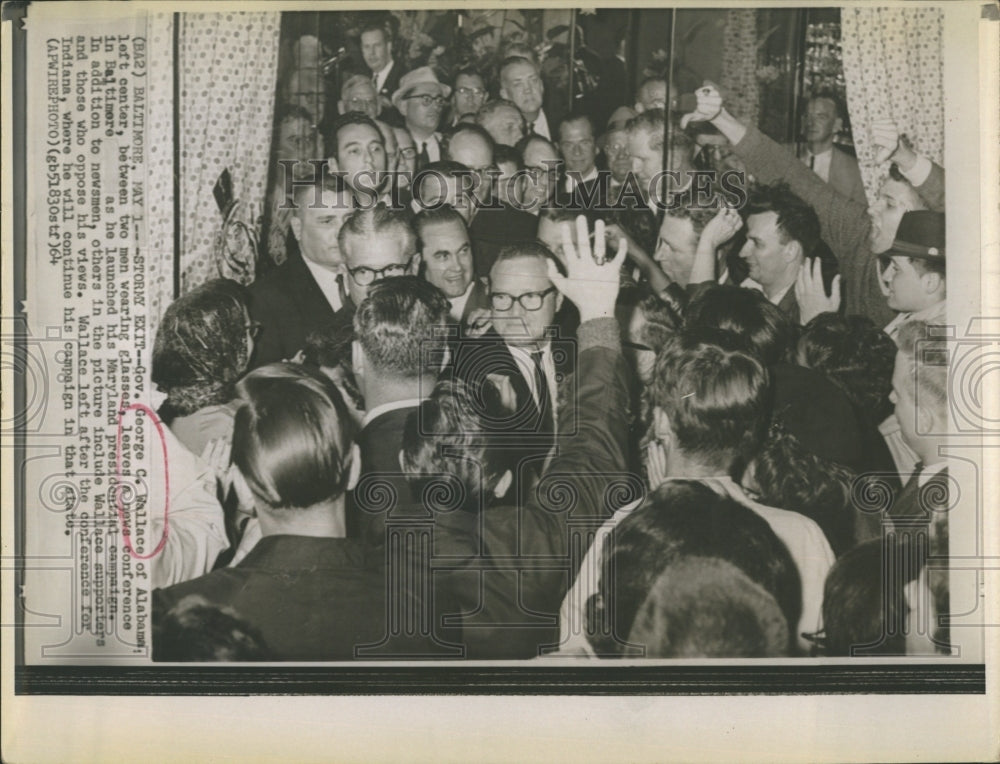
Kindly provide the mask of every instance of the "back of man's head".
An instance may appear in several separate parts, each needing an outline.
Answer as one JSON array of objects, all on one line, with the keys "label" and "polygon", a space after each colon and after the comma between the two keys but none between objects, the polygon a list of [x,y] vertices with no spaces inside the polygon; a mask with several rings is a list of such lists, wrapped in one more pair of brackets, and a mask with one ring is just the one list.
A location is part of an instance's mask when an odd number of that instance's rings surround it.
[{"label": "back of man's head", "polygon": [[717,329],[732,333],[741,339],[747,349],[766,365],[770,367],[784,360],[789,352],[794,335],[794,329],[786,314],[768,300],[761,292],[730,285],[715,285],[707,288],[688,304],[684,319],[685,329],[694,331],[700,328]]},{"label": "back of man's head", "polygon": [[707,468],[729,473],[751,458],[761,442],[768,418],[769,373],[761,361],[739,347],[739,343],[723,333],[701,331],[697,333],[687,332],[669,339],[658,356],[654,373],[652,395],[654,406],[666,415],[675,444],[686,457]]},{"label": "back of man's head", "polygon": [[774,596],[731,563],[716,557],[688,557],[667,565],[654,583],[639,609],[627,641],[643,648],[646,658],[747,658],[780,657],[789,655],[789,625]]},{"label": "back of man's head", "polygon": [[820,224],[819,219],[813,207],[791,191],[786,183],[779,183],[771,185],[761,185],[752,189],[743,212],[746,217],[773,211],[777,217],[776,223],[783,244],[790,240],[799,242],[804,257],[813,257],[820,240]]},{"label": "back of man's head", "polygon": [[364,259],[363,254],[364,247],[359,245],[361,241],[381,235],[392,235],[398,238],[400,262],[416,252],[416,237],[411,224],[409,212],[388,207],[383,201],[374,207],[356,210],[345,221],[339,233],[338,239],[340,248],[347,258],[349,264]]},{"label": "back of man's head", "polygon": [[801,608],[801,586],[797,570],[788,551],[764,519],[748,508],[696,481],[675,480],[664,483],[618,525],[606,543],[599,593],[588,606],[588,634],[596,650],[617,655],[623,651],[620,641],[630,633],[638,613],[660,574],[666,567],[693,557],[717,558],[730,563],[777,601],[788,624],[797,624]]},{"label": "back of man's head", "polygon": [[365,300],[358,308],[354,318],[355,335],[373,375],[401,379],[413,379],[436,374],[444,362],[447,346],[443,328],[448,319],[450,304],[441,291],[426,281],[415,276],[402,276],[377,282],[371,287]]},{"label": "back of man's head", "polygon": [[898,350],[896,364],[904,363],[902,374],[896,372],[912,394],[910,399],[917,410],[932,414],[934,419],[933,427],[926,421],[922,429],[943,432],[948,423],[948,371],[949,349],[947,341],[940,333],[936,333],[927,322],[914,320],[903,324],[896,338]]},{"label": "back of man's head", "polygon": [[629,136],[644,134],[648,136],[650,150],[662,151],[663,147],[665,124],[665,112],[661,109],[650,109],[639,114],[627,123],[626,128]]},{"label": "back of man's head", "polygon": [[322,373],[297,364],[279,363],[259,368],[249,373],[236,387],[241,403],[234,420],[232,460],[257,498],[272,509],[305,508],[341,497],[348,486],[354,426],[337,387]]}]

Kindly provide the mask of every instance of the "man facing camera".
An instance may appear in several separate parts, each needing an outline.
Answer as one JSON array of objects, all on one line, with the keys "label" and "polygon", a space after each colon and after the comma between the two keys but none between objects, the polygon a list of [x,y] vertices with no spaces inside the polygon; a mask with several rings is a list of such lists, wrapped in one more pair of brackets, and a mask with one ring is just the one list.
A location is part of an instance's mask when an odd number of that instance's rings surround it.
[{"label": "man facing camera", "polygon": [[341,318],[349,318],[355,308],[344,282],[344,256],[339,241],[339,234],[345,221],[354,211],[352,196],[339,180],[327,177],[326,182],[297,186],[293,199],[294,203],[290,226],[298,247],[290,249],[286,262],[251,285],[251,317],[263,327],[254,355],[255,366],[291,358],[304,347],[306,337],[313,331],[328,326]]},{"label": "man facing camera", "polygon": [[474,311],[487,309],[489,305],[487,291],[483,283],[475,278],[473,258],[470,239],[464,219],[454,208],[446,205],[436,209],[422,211],[413,221],[417,233],[422,269],[424,278],[443,292],[450,302],[450,319],[463,325]]}]

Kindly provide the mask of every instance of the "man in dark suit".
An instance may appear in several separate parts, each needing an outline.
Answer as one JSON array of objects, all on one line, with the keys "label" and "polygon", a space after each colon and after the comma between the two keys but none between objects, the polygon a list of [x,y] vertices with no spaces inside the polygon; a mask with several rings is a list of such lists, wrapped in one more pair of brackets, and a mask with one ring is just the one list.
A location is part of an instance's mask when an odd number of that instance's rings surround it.
[{"label": "man in dark suit", "polygon": [[361,545],[345,536],[345,493],[357,477],[358,464],[352,457],[353,426],[337,390],[322,374],[294,364],[279,364],[256,370],[239,383],[237,391],[244,404],[235,420],[232,459],[253,498],[263,537],[240,563],[153,593],[153,628],[161,626],[175,608],[182,610],[192,598],[236,616],[259,633],[269,652],[280,660],[350,660],[364,657],[364,646],[378,644],[388,632],[387,598],[410,595],[387,591],[384,568],[369,565]]},{"label": "man in dark suit", "polygon": [[404,72],[402,65],[392,59],[392,40],[389,30],[383,22],[373,21],[362,28],[359,39],[362,55],[381,103],[380,115],[383,120],[393,125],[402,125],[403,119],[392,103],[391,96],[398,89],[400,80]]},{"label": "man in dark suit", "polygon": [[[492,437],[482,411],[452,395],[438,401],[438,393],[422,405],[420,420],[414,415],[401,459],[416,490],[426,495],[424,486],[444,473],[461,481],[463,497],[480,511],[440,513],[434,523],[434,547],[446,546],[447,555],[432,560],[434,579],[443,578],[443,588],[462,599],[461,613],[449,618],[462,625],[462,638],[469,658],[533,658],[559,643],[558,607],[577,569],[575,537],[616,511],[605,495],[609,476],[626,470],[628,370],[620,354],[619,329],[613,317],[624,250],[603,265],[603,240],[595,258],[591,254],[586,230],[579,238],[587,249],[569,254],[569,277],[554,276],[560,293],[577,305],[582,319],[579,342],[579,378],[574,394],[558,412],[558,430],[565,435],[546,475],[555,491],[535,491],[520,500],[511,493],[511,460],[501,441]],[[518,258],[502,259],[495,266],[499,283],[511,291],[525,295],[501,270],[518,264]],[[571,476],[573,501],[567,506],[551,506],[565,476]],[[538,313],[551,313],[556,296],[549,293]],[[537,256],[525,255],[518,270],[530,271]],[[522,312],[523,306],[516,302],[505,313]],[[579,539],[585,549],[589,538]]]},{"label": "man in dark suit", "polygon": [[326,184],[319,183],[297,187],[293,198],[295,206],[290,224],[297,246],[290,251],[286,262],[257,281],[250,288],[251,300],[250,307],[251,317],[261,324],[262,332],[255,349],[253,365],[258,366],[292,357],[304,347],[306,338],[312,331],[324,328],[341,320],[349,323],[354,306],[344,287],[344,259],[337,238],[344,222],[353,211],[351,196],[337,179],[328,178]]},{"label": "man in dark suit", "polygon": [[354,316],[355,339],[352,346],[352,364],[366,410],[358,440],[361,456],[361,476],[348,509],[348,531],[353,537],[355,529],[366,541],[380,542],[381,530],[373,513],[384,495],[394,496],[392,504],[409,504],[414,500],[401,476],[398,458],[406,418],[432,390],[447,356],[446,324],[450,305],[442,292],[430,283],[414,276],[384,279],[372,285]]},{"label": "man in dark suit", "polygon": [[450,304],[449,316],[452,321],[464,326],[472,315],[487,311],[489,307],[488,291],[483,281],[476,277],[470,239],[464,219],[453,207],[447,205],[434,209],[421,211],[414,220],[414,227],[417,234],[422,276],[429,282],[440,289],[448,299]]},{"label": "man in dark suit", "polygon": [[846,110],[839,97],[829,93],[821,93],[812,97],[807,104],[804,127],[805,149],[801,156],[803,162],[841,195],[867,205],[867,199],[856,156],[845,149],[836,145],[833,138],[843,130]]},{"label": "man in dark suit", "polygon": [[519,56],[510,56],[501,63],[499,72],[500,80],[499,97],[515,103],[524,118],[529,133],[533,132],[549,140],[553,139],[553,127],[549,123],[543,108],[544,84],[538,68],[530,59]]},{"label": "man in dark suit", "polygon": [[[575,367],[575,353],[572,344],[560,335],[555,318],[564,300],[549,277],[550,252],[542,245],[532,242],[510,246],[502,250],[490,273],[489,283],[491,304],[490,327],[477,342],[459,343],[454,361],[454,374],[476,388],[489,382],[498,390],[506,415],[504,419],[493,424],[500,432],[520,434],[521,458],[528,473],[537,475],[556,438],[555,414],[560,382],[569,377]],[[526,487],[530,482],[519,476],[519,485]]]},{"label": "man in dark suit", "polygon": [[610,176],[600,177],[596,163],[598,150],[593,119],[585,113],[577,111],[569,114],[560,121],[558,129],[558,147],[563,160],[563,172],[557,191],[557,203],[561,206],[570,206],[576,209],[587,211],[607,208]]}]

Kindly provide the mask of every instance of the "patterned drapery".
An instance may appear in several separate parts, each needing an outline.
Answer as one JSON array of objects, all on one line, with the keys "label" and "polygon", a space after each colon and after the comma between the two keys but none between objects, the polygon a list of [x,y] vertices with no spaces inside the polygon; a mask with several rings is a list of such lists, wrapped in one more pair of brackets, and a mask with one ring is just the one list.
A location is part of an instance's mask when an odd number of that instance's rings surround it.
[{"label": "patterned drapery", "polygon": [[757,78],[758,56],[757,11],[753,9],[734,9],[726,12],[723,36],[724,40],[723,49],[722,72],[720,85],[725,93],[727,108],[736,116],[749,124],[757,124],[759,111],[759,86]]},{"label": "patterned drapery", "polygon": [[[253,228],[262,213],[266,191],[279,48],[280,12],[268,13],[180,13],[179,60],[179,93],[174,101],[173,13],[152,13],[149,18],[150,59],[158,64],[150,69],[150,90],[147,117],[147,169],[148,247],[151,254],[151,320],[154,325],[173,297],[174,217],[174,107],[180,121],[180,289],[182,293],[220,274],[215,251],[224,220],[212,191],[223,170],[230,172],[233,198],[239,202],[235,216]],[[230,230],[230,249],[242,246],[246,237]],[[222,272],[231,278],[240,274]]]},{"label": "patterned drapery", "polygon": [[929,7],[890,8],[846,7],[841,10],[843,65],[855,147],[868,198],[873,201],[878,188],[889,168],[875,165],[871,128],[876,119],[891,119],[910,140],[917,151],[938,163],[942,162],[944,149],[942,62],[942,38],[943,10]]}]

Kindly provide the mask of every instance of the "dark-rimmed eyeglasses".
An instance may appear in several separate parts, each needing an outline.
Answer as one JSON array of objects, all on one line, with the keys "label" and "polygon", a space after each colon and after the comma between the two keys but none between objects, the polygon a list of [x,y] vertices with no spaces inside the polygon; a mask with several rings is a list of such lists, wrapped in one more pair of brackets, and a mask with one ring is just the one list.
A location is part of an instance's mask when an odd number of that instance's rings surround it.
[{"label": "dark-rimmed eyeglasses", "polygon": [[516,301],[525,311],[536,311],[542,308],[545,297],[558,290],[553,286],[543,291],[535,292],[527,292],[516,296],[500,292],[492,292],[490,295],[491,304],[494,310],[501,312],[505,312],[511,309]]},{"label": "dark-rimmed eyeglasses", "polygon": [[652,348],[645,344],[628,341],[622,341],[621,344],[623,348],[635,351],[642,351],[655,352]]},{"label": "dark-rimmed eyeglasses", "polygon": [[433,104],[439,107],[443,107],[445,100],[441,95],[420,94],[414,95],[405,96],[400,100],[419,100],[424,107],[429,107]]},{"label": "dark-rimmed eyeglasses", "polygon": [[367,286],[385,278],[396,277],[406,275],[408,271],[413,258],[412,254],[404,264],[391,264],[379,269],[375,269],[365,266],[361,266],[347,269],[351,277],[358,286]]}]

